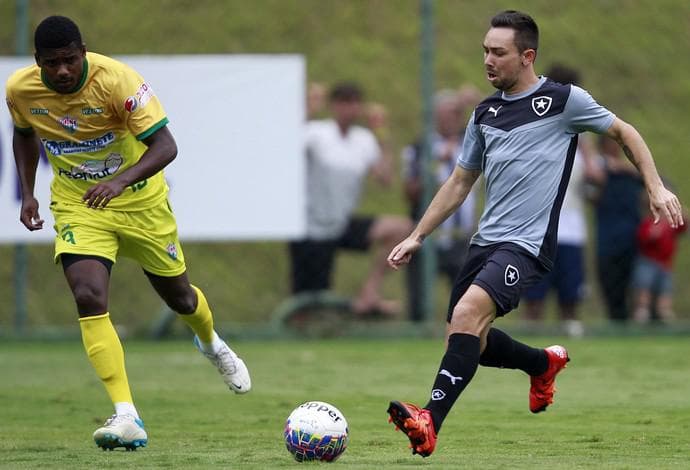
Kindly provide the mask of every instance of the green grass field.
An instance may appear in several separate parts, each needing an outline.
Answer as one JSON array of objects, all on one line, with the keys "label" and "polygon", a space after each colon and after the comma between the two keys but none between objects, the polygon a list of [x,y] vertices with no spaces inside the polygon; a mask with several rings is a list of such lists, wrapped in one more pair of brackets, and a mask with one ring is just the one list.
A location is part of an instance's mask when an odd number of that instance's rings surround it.
[{"label": "green grass field", "polygon": [[[481,368],[444,425],[435,455],[423,460],[410,454],[404,434],[394,432],[384,413],[390,398],[424,402],[443,348],[439,340],[348,340],[269,342],[245,342],[234,344],[252,370],[254,390],[246,396],[237,396],[226,390],[214,369],[186,342],[125,342],[128,370],[136,401],[149,432],[149,447],[136,452],[103,452],[95,447],[90,435],[112,411],[109,402],[77,341],[52,343],[12,342],[0,344],[0,403],[0,468],[277,468],[307,465],[294,462],[282,443],[283,422],[292,408],[306,400],[330,401],[342,410],[349,422],[351,439],[347,452],[332,466],[343,468],[396,468],[421,465],[430,468],[687,468],[690,451],[690,389],[687,338],[649,337],[620,339],[606,338],[566,341],[573,361],[559,378],[556,402],[545,414],[531,415],[527,408],[528,379],[520,372]],[[530,338],[529,343],[546,347],[554,338]]]}]

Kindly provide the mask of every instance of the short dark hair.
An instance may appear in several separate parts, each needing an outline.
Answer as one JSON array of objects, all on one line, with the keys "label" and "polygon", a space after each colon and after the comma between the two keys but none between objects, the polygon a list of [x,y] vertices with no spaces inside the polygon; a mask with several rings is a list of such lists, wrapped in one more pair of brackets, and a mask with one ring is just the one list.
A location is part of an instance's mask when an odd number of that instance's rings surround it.
[{"label": "short dark hair", "polygon": [[575,69],[565,65],[559,63],[555,63],[550,67],[546,73],[546,76],[554,81],[565,85],[569,84],[580,85],[580,73]]},{"label": "short dark hair", "polygon": [[364,100],[364,93],[360,86],[353,82],[342,82],[333,86],[330,91],[329,96],[330,101],[343,102],[354,102],[358,101],[360,102]]},{"label": "short dark hair", "polygon": [[55,49],[67,47],[73,44],[79,47],[83,45],[81,34],[77,25],[69,18],[62,16],[49,16],[40,23],[35,30],[34,39],[36,53],[48,49]]},{"label": "short dark hair", "polygon": [[533,18],[526,14],[515,10],[506,10],[494,16],[491,20],[491,26],[495,28],[509,28],[513,29],[515,33],[514,40],[518,50],[521,53],[528,49],[532,49],[536,51],[538,47],[539,37],[539,31],[536,23]]}]

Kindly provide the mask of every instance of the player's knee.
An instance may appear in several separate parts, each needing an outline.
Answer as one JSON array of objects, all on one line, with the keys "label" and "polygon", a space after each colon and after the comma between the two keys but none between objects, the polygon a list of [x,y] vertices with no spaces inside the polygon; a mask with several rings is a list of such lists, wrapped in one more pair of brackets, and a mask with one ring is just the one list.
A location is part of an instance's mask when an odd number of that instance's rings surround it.
[{"label": "player's knee", "polygon": [[168,306],[174,311],[180,314],[191,314],[195,312],[197,307],[197,300],[195,292],[191,289],[187,291],[178,293],[174,295],[170,296],[165,300]]},{"label": "player's knee", "polygon": [[459,302],[453,310],[449,329],[450,333],[464,333],[473,334],[478,337],[490,320],[490,315],[485,312],[478,306],[468,302]]},{"label": "player's knee", "polygon": [[107,297],[105,291],[95,286],[87,284],[81,284],[73,288],[73,295],[81,316],[96,315],[104,313],[107,311]]}]

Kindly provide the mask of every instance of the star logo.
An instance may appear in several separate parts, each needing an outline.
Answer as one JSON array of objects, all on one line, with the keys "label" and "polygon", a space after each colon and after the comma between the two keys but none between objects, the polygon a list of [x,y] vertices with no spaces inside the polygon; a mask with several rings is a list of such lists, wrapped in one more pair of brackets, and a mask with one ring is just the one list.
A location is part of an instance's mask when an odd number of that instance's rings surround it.
[{"label": "star logo", "polygon": [[508,264],[505,270],[505,277],[504,281],[506,286],[511,286],[515,285],[519,281],[520,277],[518,269],[512,265]]},{"label": "star logo", "polygon": [[433,391],[432,389],[431,399],[435,401],[441,400],[446,397],[446,393],[445,392],[439,389],[434,389]]},{"label": "star logo", "polygon": [[550,109],[552,102],[552,98],[547,96],[533,97],[531,103],[533,111],[540,117],[545,115]]}]

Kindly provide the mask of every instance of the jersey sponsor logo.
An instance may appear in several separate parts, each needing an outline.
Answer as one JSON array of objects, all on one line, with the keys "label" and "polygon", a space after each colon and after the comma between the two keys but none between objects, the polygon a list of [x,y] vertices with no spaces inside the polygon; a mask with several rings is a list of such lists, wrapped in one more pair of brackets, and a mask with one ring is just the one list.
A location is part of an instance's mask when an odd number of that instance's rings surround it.
[{"label": "jersey sponsor logo", "polygon": [[433,389],[431,395],[431,399],[435,401],[438,401],[443,399],[446,397],[446,393],[443,391],[439,389]]},{"label": "jersey sponsor logo", "polygon": [[498,111],[504,106],[502,105],[501,105],[497,107],[499,108],[495,108],[492,106],[490,106],[489,110],[488,108],[488,112],[490,112],[494,114],[494,117],[496,117],[498,113]]},{"label": "jersey sponsor logo", "polygon": [[532,110],[540,117],[546,114],[549,110],[551,106],[552,102],[552,98],[547,96],[540,96],[532,98]]},{"label": "jersey sponsor logo", "polygon": [[78,123],[76,119],[67,115],[57,120],[60,125],[66,130],[71,133],[72,133],[76,132],[78,125]]},{"label": "jersey sponsor logo", "polygon": [[516,285],[520,278],[519,270],[511,264],[508,264],[505,270],[504,277],[504,281],[506,286],[511,286]]},{"label": "jersey sponsor logo", "polygon": [[47,115],[49,114],[49,110],[45,108],[35,108],[31,107],[30,109],[29,107],[30,114],[35,115]]},{"label": "jersey sponsor logo", "polygon": [[124,105],[125,110],[131,113],[132,112],[136,110],[138,106],[137,98],[134,96],[130,96],[125,100]]},{"label": "jersey sponsor logo", "polygon": [[105,160],[88,160],[77,166],[73,167],[69,170],[60,168],[58,172],[58,176],[66,177],[70,179],[87,180],[100,180],[114,175],[119,169],[122,164],[123,160],[122,156],[117,153],[110,153]]},{"label": "jersey sponsor logo", "polygon": [[109,132],[101,136],[96,138],[78,142],[68,141],[56,141],[41,139],[48,152],[55,156],[79,153],[85,153],[96,152],[104,149],[116,140],[113,132]]},{"label": "jersey sponsor logo", "polygon": [[139,87],[136,93],[136,97],[140,106],[143,108],[155,95],[152,88],[148,83],[144,82]]},{"label": "jersey sponsor logo", "polygon": [[94,107],[96,108],[88,107],[84,107],[81,111],[82,115],[89,115],[102,114],[103,112],[103,108],[101,107]]}]

